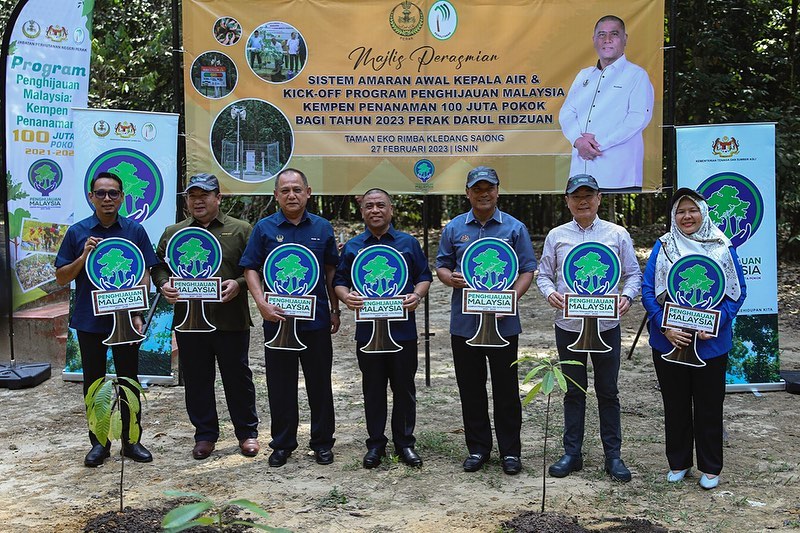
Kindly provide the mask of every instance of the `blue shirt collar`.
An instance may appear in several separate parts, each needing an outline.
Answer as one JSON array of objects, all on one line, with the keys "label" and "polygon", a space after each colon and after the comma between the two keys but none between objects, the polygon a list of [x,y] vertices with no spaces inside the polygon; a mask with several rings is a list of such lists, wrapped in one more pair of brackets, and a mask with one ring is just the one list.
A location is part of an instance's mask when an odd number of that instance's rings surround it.
[{"label": "blue shirt collar", "polygon": [[373,242],[380,243],[383,239],[388,237],[391,240],[396,240],[399,233],[397,230],[396,231],[391,223],[386,233],[382,235],[380,239],[374,236],[374,234],[367,229],[365,232],[365,243]]},{"label": "blue shirt collar", "polygon": [[[96,226],[104,227],[99,219],[94,211],[90,217],[91,225],[90,227],[93,228],[98,227]],[[121,221],[122,217],[118,213],[115,221],[108,227],[112,227],[115,225],[122,226]]]},{"label": "blue shirt collar", "polygon": [[[502,223],[502,212],[496,207],[494,212],[491,218],[486,221],[493,220],[498,223]],[[473,222],[481,223],[474,215],[472,208],[466,213],[466,223],[469,224]]]},{"label": "blue shirt collar", "polygon": [[[276,213],[277,221],[276,220],[277,225],[281,225],[285,223],[294,225],[287,219],[283,212],[279,209]],[[308,220],[308,211],[304,210],[303,214],[300,221],[298,225]]]}]

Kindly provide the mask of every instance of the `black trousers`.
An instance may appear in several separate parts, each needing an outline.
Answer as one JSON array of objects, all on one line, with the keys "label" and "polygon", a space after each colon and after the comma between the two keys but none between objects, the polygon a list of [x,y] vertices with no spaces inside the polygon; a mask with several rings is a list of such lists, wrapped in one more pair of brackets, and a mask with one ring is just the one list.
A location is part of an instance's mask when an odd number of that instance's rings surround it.
[{"label": "black trousers", "polygon": [[[101,334],[77,331],[78,342],[81,354],[81,360],[83,372],[83,392],[84,398],[90,387],[96,380],[105,376],[107,372],[107,351],[109,347],[101,342],[109,336],[106,332]],[[115,369],[117,376],[130,378],[138,381],[138,361],[139,343],[111,346]],[[129,430],[130,414],[126,403],[122,402],[120,409],[123,423],[123,438],[125,441]],[[93,446],[99,444],[96,436],[89,430],[89,439]],[[141,409],[137,416],[137,421],[141,428]],[[139,397],[138,389],[131,389]],[[111,445],[108,441],[106,448]],[[126,386],[123,381],[122,386]]]},{"label": "black trousers", "polygon": [[261,51],[251,50],[250,53],[250,64],[254,69],[257,62],[260,69],[262,65],[261,56]]},{"label": "black trousers", "polygon": [[[590,353],[594,372],[594,387],[598,404],[601,439],[606,459],[619,458],[622,439],[621,434],[620,407],[617,384],[620,365],[620,348],[621,344],[620,327],[617,326],[600,334],[605,343],[612,347],[611,351],[603,353]],[[580,455],[584,438],[586,395],[567,379],[568,389],[564,399],[564,429],[563,442],[565,454]],[[583,365],[565,365],[561,367],[565,375],[569,376],[585,389],[588,383],[587,368],[588,357],[586,352],[574,352],[567,347],[579,338],[579,333],[567,331],[555,326],[556,342],[560,360],[579,360]]]},{"label": "black trousers", "polygon": [[517,366],[511,364],[517,359],[518,335],[506,337],[509,342],[507,346],[499,348],[474,347],[466,344],[467,338],[451,335],[451,343],[456,377],[461,401],[466,443],[469,453],[490,454],[492,447],[492,435],[488,409],[488,396],[486,388],[487,374],[487,360],[491,375],[495,431],[500,455],[520,457],[521,453],[521,442],[520,437],[522,414]]},{"label": "black trousers", "polygon": [[184,379],[186,408],[189,418],[195,429],[195,441],[207,441],[216,442],[219,437],[219,420],[216,405],[215,389],[216,367],[219,366],[226,401],[237,439],[241,441],[245,439],[258,436],[258,419],[255,403],[255,391],[248,356],[250,331],[218,331],[207,333],[186,333],[176,332],[182,374]]},{"label": "black trousers", "polygon": [[387,383],[392,389],[392,412],[391,421],[392,439],[396,450],[415,446],[414,432],[416,419],[416,392],[414,379],[418,366],[417,339],[397,342],[403,349],[399,352],[380,354],[364,353],[360,350],[367,342],[358,342],[356,351],[362,376],[362,386],[367,429],[369,437],[366,442],[368,449],[384,449],[388,441],[385,432],[387,417]]},{"label": "black trousers", "polygon": [[332,360],[332,344],[330,332],[324,330],[297,332],[299,340],[308,348],[300,351],[278,350],[265,347],[265,357],[267,384],[271,418],[271,448],[292,451],[298,447],[297,434],[299,419],[298,394],[298,365],[302,366],[310,408],[311,428],[310,448],[316,451],[330,449],[334,443],[335,417],[331,382]]},{"label": "black trousers", "polygon": [[682,470],[693,466],[693,444],[696,449],[698,469],[705,473],[718,476],[723,466],[723,406],[725,395],[725,378],[729,354],[706,360],[706,366],[699,368],[665,361],[661,358],[662,352],[653,349],[653,359],[664,405],[665,420],[666,454],[671,470]]}]

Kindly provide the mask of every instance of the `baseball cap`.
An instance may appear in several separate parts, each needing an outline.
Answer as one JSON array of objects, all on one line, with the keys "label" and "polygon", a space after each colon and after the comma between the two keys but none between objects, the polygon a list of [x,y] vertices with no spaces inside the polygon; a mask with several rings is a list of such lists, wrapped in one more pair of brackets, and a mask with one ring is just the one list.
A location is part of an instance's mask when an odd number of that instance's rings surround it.
[{"label": "baseball cap", "polygon": [[586,174],[578,174],[569,178],[566,187],[565,194],[570,194],[574,192],[579,188],[585,186],[597,191],[600,189],[596,180],[593,176]]},{"label": "baseball cap", "polygon": [[207,173],[202,173],[191,176],[185,190],[186,193],[192,188],[197,187],[207,191],[219,190],[219,183],[217,178],[215,175]]},{"label": "baseball cap", "polygon": [[466,187],[469,188],[481,181],[486,181],[495,185],[499,185],[499,179],[495,170],[484,166],[478,166],[469,171],[466,182]]},{"label": "baseball cap", "polygon": [[682,197],[687,196],[691,198],[696,201],[702,202],[706,200],[701,194],[694,190],[686,187],[681,188],[677,189],[671,198],[670,202],[670,206],[672,206],[682,198]]}]

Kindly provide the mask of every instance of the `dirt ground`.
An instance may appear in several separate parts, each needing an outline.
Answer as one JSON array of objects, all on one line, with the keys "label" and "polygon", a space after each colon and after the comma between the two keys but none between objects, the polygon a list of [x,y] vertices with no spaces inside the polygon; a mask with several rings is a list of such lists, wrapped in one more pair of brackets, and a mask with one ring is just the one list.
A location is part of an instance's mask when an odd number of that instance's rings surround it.
[{"label": "dirt ground", "polygon": [[[252,329],[251,358],[255,374],[263,451],[256,459],[240,456],[219,385],[216,395],[224,421],[220,443],[210,459],[196,462],[191,456],[193,430],[186,416],[182,387],[150,386],[144,412],[144,444],[155,454],[153,464],[125,463],[125,504],[140,508],[167,506],[166,490],[196,491],[218,500],[248,497],[272,513],[268,524],[298,531],[399,531],[438,532],[505,531],[501,523],[541,506],[544,399],[538,399],[523,411],[523,473],[514,477],[503,475],[496,454],[482,472],[464,473],[461,466],[465,453],[461,414],[448,340],[449,290],[434,280],[431,301],[432,343],[429,388],[425,384],[424,346],[419,347],[417,449],[425,462],[423,469],[412,469],[392,460],[369,472],[360,466],[366,437],[360,379],[352,342],[354,323],[351,315],[344,316],[342,330],[334,338],[334,391],[337,420],[335,462],[329,466],[318,466],[306,450],[298,449],[283,469],[268,467],[269,418],[260,327]],[[623,457],[635,476],[629,484],[613,483],[603,472],[595,399],[589,398],[584,470],[563,479],[547,478],[547,511],[576,516],[580,525],[594,531],[623,518],[643,519],[677,532],[784,531],[800,529],[800,397],[783,392],[729,394],[724,405],[727,439],[722,483],[710,493],[699,488],[696,476],[677,486],[666,483],[662,409],[645,332],[630,360],[623,359],[620,380],[623,432]],[[36,388],[18,391],[0,390],[0,531],[81,531],[91,516],[118,508],[119,456],[97,469],[84,468],[82,460],[88,450],[80,384],[63,382],[55,368],[53,378]],[[781,369],[800,370],[797,266],[781,265]],[[521,354],[554,355],[551,310],[534,288],[520,303],[524,332],[520,340]],[[561,399],[554,396],[554,417],[546,463],[560,456]],[[628,352],[644,313],[638,304],[622,321],[623,349]],[[309,429],[307,406],[301,409],[300,442],[307,442]],[[301,406],[308,405],[301,386]]]}]

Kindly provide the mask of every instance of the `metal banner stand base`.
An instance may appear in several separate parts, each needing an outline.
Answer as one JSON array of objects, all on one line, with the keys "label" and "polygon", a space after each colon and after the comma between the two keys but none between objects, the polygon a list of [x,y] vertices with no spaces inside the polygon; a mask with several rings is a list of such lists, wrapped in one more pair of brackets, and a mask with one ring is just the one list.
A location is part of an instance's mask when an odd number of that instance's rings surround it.
[{"label": "metal banner stand base", "polygon": [[599,333],[598,319],[594,317],[586,317],[582,319],[583,323],[581,332],[578,339],[572,344],[568,346],[568,349],[577,352],[605,353],[613,349],[605,343]]},{"label": "metal banner stand base", "polygon": [[477,333],[465,343],[471,346],[482,347],[502,347],[506,346],[510,343],[499,334],[497,322],[497,317],[495,313],[480,313],[480,321]]},{"label": "metal banner stand base", "polygon": [[0,388],[6,388],[14,390],[33,387],[45,381],[51,377],[51,364],[47,363],[33,363],[17,365],[13,359],[9,365],[0,364]]},{"label": "metal banner stand base", "polygon": [[296,317],[287,316],[284,321],[280,322],[278,330],[275,336],[264,345],[267,347],[277,350],[289,350],[298,351],[307,348],[299,339],[296,332]]}]

